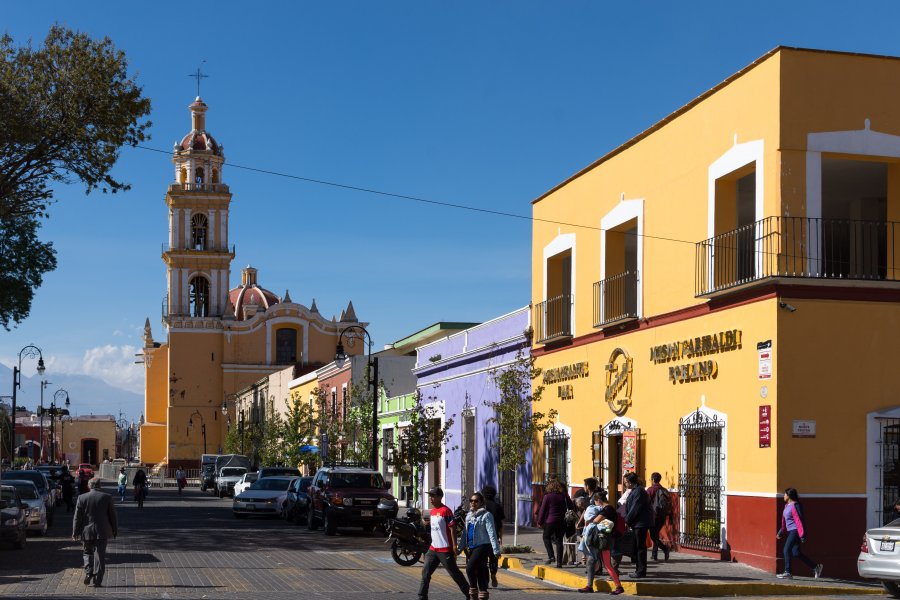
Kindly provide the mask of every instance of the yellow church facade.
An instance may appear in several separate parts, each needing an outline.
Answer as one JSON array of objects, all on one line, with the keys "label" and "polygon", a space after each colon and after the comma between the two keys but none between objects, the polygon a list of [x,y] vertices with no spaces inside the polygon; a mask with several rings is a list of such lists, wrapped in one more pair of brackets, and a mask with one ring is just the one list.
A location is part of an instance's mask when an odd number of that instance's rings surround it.
[{"label": "yellow church facade", "polygon": [[552,189],[533,202],[532,287],[534,354],[544,389],[539,411],[558,410],[557,422],[535,441],[535,496],[552,473],[574,488],[593,475],[617,498],[624,473],[634,470],[645,482],[656,471],[677,500],[670,536],[684,550],[737,560],[774,571],[780,569],[780,547],[773,536],[780,523],[783,489],[798,488],[812,528],[828,533],[810,537],[808,553],[824,563],[832,576],[854,576],[859,537],[867,527],[881,521],[900,493],[900,478],[881,456],[886,447],[900,456],[900,191],[900,59],[779,47]]},{"label": "yellow church facade", "polygon": [[174,181],[167,186],[168,242],[162,254],[167,276],[167,295],[162,317],[163,341],[155,341],[149,319],[145,323],[143,358],[145,369],[145,422],[141,427],[141,462],[198,468],[201,454],[221,452],[228,422],[237,423],[234,400],[237,393],[264,377],[291,366],[304,371],[333,361],[340,334],[346,326],[359,324],[351,302],[338,320],[322,317],[314,300],[309,307],[293,301],[287,292],[281,298],[258,284],[257,270],[249,265],[241,271],[241,284],[230,288],[231,264],[235,256],[229,237],[229,213],[232,197],[223,172],[226,166],[223,148],[206,128],[207,105],[198,97],[190,106],[192,130],[173,146]]}]

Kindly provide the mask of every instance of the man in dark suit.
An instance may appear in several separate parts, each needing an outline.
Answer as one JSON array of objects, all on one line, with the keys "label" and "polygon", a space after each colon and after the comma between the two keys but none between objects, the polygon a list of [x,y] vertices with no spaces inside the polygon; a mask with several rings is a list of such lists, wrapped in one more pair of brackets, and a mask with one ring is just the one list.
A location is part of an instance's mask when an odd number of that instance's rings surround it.
[{"label": "man in dark suit", "polygon": [[635,539],[636,569],[633,578],[646,578],[647,570],[647,547],[646,540],[649,529],[653,526],[653,517],[648,494],[635,473],[629,473],[625,478],[625,485],[630,490],[625,504],[625,522],[632,529]]},{"label": "man in dark suit", "polygon": [[88,482],[89,493],[79,495],[76,504],[72,538],[77,541],[80,537],[83,544],[83,552],[85,576],[83,584],[88,585],[93,581],[94,587],[101,587],[105,571],[106,548],[108,540],[117,536],[117,520],[112,496],[100,491],[100,479],[96,477]]}]

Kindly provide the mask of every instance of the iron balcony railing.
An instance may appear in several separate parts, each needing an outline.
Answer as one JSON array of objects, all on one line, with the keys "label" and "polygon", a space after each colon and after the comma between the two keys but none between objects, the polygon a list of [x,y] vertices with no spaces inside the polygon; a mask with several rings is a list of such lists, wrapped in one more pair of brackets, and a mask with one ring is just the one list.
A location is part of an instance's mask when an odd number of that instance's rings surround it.
[{"label": "iron balcony railing", "polygon": [[695,296],[703,296],[771,277],[786,277],[849,280],[897,281],[900,277],[900,223],[888,221],[866,221],[797,217],[777,217],[773,216],[697,243],[695,254]]},{"label": "iron balcony railing", "polygon": [[227,184],[219,183],[173,183],[168,186],[170,191],[196,191],[215,192],[226,193],[230,190]]},{"label": "iron balcony railing", "polygon": [[572,309],[574,296],[570,294],[561,294],[538,304],[534,312],[535,326],[535,335],[538,343],[544,343],[566,338],[572,336]]},{"label": "iron balcony railing", "polygon": [[593,283],[593,327],[599,327],[639,318],[637,307],[637,294],[638,272],[628,271]]}]

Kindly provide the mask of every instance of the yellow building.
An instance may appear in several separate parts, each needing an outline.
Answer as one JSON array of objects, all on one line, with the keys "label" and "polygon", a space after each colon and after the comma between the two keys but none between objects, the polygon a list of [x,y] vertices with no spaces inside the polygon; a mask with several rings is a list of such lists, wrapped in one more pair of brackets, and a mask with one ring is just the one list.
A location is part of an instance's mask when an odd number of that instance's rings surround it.
[{"label": "yellow building", "polygon": [[535,490],[552,472],[576,488],[586,476],[596,476],[617,497],[624,472],[634,470],[646,481],[655,470],[676,496],[675,535],[682,549],[738,560],[775,571],[782,565],[774,534],[780,523],[783,489],[798,488],[812,533],[804,551],[826,565],[829,576],[853,576],[862,531],[882,519],[900,493],[897,468],[900,451],[900,247],[900,59],[780,47],[776,49],[533,201],[533,283],[534,351],[545,388],[540,410],[558,409],[558,423],[535,443]]},{"label": "yellow building", "polygon": [[[257,284],[257,270],[249,266],[242,270],[241,286],[229,289],[230,271],[235,252],[229,241],[229,212],[232,196],[224,177],[225,158],[222,147],[205,127],[207,105],[198,97],[190,106],[192,130],[173,148],[174,182],[169,184],[165,195],[169,218],[168,241],[162,254],[167,276],[167,293],[162,319],[166,341],[154,342],[148,318],[145,327],[143,358],[146,372],[145,393],[145,422],[141,427],[141,461],[148,464],[166,462],[171,466],[198,468],[201,453],[220,453],[228,419],[235,420],[233,401],[235,393],[268,375],[294,365],[303,371],[332,361],[339,337],[345,326],[359,324],[351,302],[338,320],[325,320],[313,301],[310,308],[292,301],[288,293],[281,298]],[[228,414],[222,417],[223,402]]]},{"label": "yellow building", "polygon": [[117,458],[116,447],[116,421],[112,415],[84,415],[72,417],[64,417],[56,422],[55,426],[56,444],[58,444],[58,453],[73,466],[83,463],[88,463],[96,466],[106,460]]}]

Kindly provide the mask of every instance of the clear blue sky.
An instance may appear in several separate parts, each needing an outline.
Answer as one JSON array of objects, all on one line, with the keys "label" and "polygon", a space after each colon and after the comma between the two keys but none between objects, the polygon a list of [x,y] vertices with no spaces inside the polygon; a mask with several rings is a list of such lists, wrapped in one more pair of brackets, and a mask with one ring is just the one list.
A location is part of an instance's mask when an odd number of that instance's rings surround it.
[{"label": "clear blue sky", "polygon": [[[152,147],[167,150],[191,128],[187,108],[197,90],[189,74],[205,59],[201,94],[209,106],[207,127],[224,146],[227,162],[324,180],[526,215],[534,198],[779,44],[900,56],[900,3],[894,2],[575,2],[464,2],[178,3],[46,2],[5,2],[0,27],[18,42],[41,41],[53,22],[111,39],[126,55],[152,105]],[[438,320],[486,320],[527,304],[530,296],[530,223],[338,189],[225,167],[224,178],[233,193],[230,236],[237,249],[231,284],[238,284],[242,265],[257,266],[261,285],[308,305],[314,296],[323,315],[339,314],[351,299],[380,347]],[[158,340],[163,338],[159,312],[166,291],[161,246],[167,237],[166,185],[174,178],[169,155],[127,148],[115,171],[134,186],[128,194],[85,196],[81,187],[61,188],[41,235],[55,243],[60,265],[39,290],[30,317],[12,332],[0,332],[0,362],[11,366],[20,347],[33,342],[44,350],[49,372],[91,374],[128,390],[142,391],[142,369],[131,364],[147,316]]]}]

